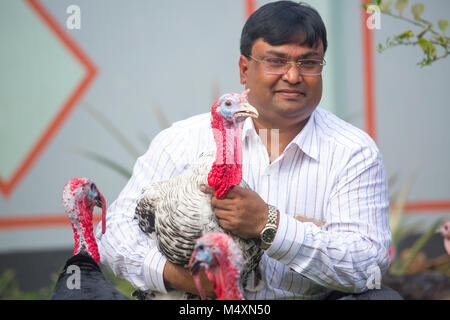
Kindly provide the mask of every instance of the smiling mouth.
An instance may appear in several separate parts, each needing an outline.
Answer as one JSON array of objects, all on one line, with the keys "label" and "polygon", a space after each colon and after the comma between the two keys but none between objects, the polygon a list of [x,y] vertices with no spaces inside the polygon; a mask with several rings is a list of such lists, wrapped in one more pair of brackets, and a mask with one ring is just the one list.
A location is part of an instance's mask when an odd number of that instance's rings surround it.
[{"label": "smiling mouth", "polygon": [[294,98],[297,97],[302,97],[306,96],[306,94],[302,92],[298,91],[285,91],[281,90],[283,91],[276,91],[275,93],[282,95],[282,96]]}]

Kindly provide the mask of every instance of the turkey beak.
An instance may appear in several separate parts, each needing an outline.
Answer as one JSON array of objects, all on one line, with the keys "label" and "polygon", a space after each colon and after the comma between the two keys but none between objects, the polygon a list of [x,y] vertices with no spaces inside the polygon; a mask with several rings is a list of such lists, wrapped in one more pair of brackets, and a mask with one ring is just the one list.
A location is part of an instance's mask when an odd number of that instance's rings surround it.
[{"label": "turkey beak", "polygon": [[212,257],[211,256],[208,252],[203,250],[203,246],[201,245],[196,245],[196,246],[191,256],[188,266],[192,274],[194,274],[198,273],[200,269],[206,265],[207,265],[212,261]]},{"label": "turkey beak", "polygon": [[103,204],[102,198],[99,196],[98,196],[94,199],[96,199],[96,206],[100,208],[102,208]]},{"label": "turkey beak", "polygon": [[102,234],[104,234],[106,230],[106,204],[105,200],[103,196],[94,184],[92,184],[90,189],[89,196],[88,196],[91,201],[95,201],[95,205],[102,209]]},{"label": "turkey beak", "polygon": [[188,266],[192,274],[195,285],[200,294],[202,300],[206,300],[206,295],[201,284],[200,276],[199,271],[203,268],[210,262],[212,258],[210,254],[202,250],[202,246],[196,246],[191,256]]},{"label": "turkey beak", "polygon": [[257,110],[251,105],[247,102],[243,103],[242,103],[240,108],[236,109],[233,113],[233,119],[240,118],[238,117],[242,117],[246,118],[247,117],[258,118],[259,114]]},{"label": "turkey beak", "polygon": [[103,204],[103,197],[100,193],[94,183],[93,185],[92,183],[91,187],[88,198],[89,198],[90,201],[95,201],[94,205],[98,206],[96,207],[102,208]]},{"label": "turkey beak", "polygon": [[194,258],[191,258],[191,262],[190,260],[188,267],[193,276],[194,275],[198,273],[200,269],[200,262]]}]

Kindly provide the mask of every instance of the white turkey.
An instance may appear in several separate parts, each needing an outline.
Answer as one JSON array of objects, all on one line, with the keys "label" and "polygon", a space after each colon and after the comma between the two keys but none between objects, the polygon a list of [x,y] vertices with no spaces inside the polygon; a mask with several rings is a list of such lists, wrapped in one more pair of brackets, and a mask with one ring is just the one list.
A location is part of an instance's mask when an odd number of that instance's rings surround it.
[{"label": "white turkey", "polygon": [[240,275],[242,268],[242,253],[231,237],[224,233],[208,233],[197,240],[196,244],[189,263],[189,268],[193,276],[195,284],[203,300],[207,298],[202,287],[199,274],[199,270],[204,270],[215,291],[218,300],[243,300],[240,285]]},{"label": "white turkey", "polygon": [[187,267],[197,239],[210,232],[224,232],[231,236],[243,253],[243,266],[241,276],[241,284],[244,289],[250,291],[258,290],[264,285],[262,271],[259,266],[263,251],[260,247],[260,239],[243,239],[224,230],[219,224],[211,204],[211,195],[203,193],[200,189],[200,185],[208,185],[216,190],[214,196],[222,200],[231,188],[237,185],[249,189],[248,185],[242,179],[242,131],[245,119],[249,117],[258,118],[258,111],[247,102],[249,88],[240,94],[230,93],[222,96],[215,102],[211,109],[211,125],[216,146],[215,150],[201,155],[199,159],[186,170],[179,175],[167,181],[153,183],[143,188],[142,193],[137,202],[135,217],[139,222],[140,229],[154,239],[155,233],[158,247],[171,263]]}]

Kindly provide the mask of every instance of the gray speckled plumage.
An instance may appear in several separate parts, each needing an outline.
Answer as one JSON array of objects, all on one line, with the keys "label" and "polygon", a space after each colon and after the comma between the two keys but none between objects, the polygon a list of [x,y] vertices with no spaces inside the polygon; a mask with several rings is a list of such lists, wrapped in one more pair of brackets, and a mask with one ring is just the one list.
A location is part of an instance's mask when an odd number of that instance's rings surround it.
[{"label": "gray speckled plumage", "polygon": [[[211,195],[200,192],[200,186],[207,183],[208,174],[215,159],[215,153],[202,154],[197,162],[178,176],[167,181],[150,184],[142,190],[135,212],[135,218],[138,219],[141,230],[153,237],[156,234],[158,248],[167,258],[172,263],[186,267],[194,248],[197,239],[210,232],[224,232],[230,235],[243,252],[244,262],[241,277],[241,283],[244,290],[253,291],[259,290],[263,285],[262,270],[258,267],[264,250],[260,248],[258,239],[243,239],[224,230],[219,224],[211,205]],[[242,180],[240,186],[248,188],[247,184]]]}]

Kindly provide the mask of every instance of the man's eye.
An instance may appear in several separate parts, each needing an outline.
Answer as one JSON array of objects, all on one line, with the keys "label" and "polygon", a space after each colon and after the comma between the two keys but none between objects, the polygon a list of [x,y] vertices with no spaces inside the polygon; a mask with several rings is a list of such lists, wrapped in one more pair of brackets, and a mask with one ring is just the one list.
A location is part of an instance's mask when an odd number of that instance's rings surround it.
[{"label": "man's eye", "polygon": [[310,66],[316,66],[320,64],[320,62],[315,60],[303,60],[302,63],[303,65]]},{"label": "man's eye", "polygon": [[277,58],[266,58],[265,61],[270,64],[273,65],[283,65],[287,62],[286,61],[285,59]]},{"label": "man's eye", "polygon": [[320,65],[320,61],[314,60],[305,60],[301,61],[301,66],[303,66],[305,68],[315,68],[319,66]]}]

